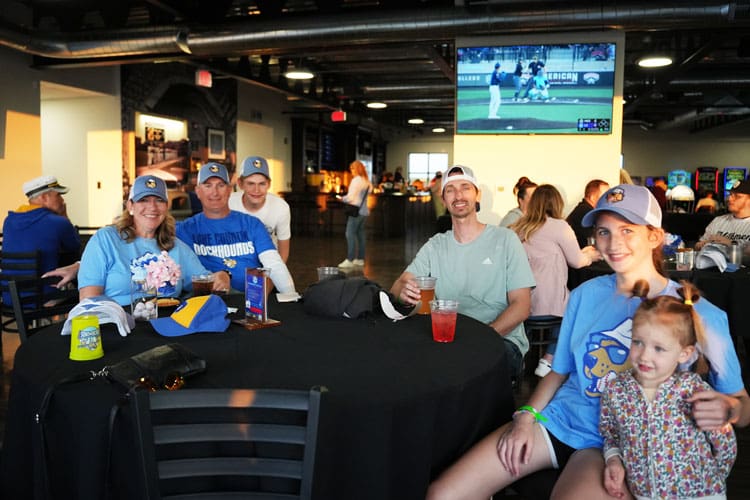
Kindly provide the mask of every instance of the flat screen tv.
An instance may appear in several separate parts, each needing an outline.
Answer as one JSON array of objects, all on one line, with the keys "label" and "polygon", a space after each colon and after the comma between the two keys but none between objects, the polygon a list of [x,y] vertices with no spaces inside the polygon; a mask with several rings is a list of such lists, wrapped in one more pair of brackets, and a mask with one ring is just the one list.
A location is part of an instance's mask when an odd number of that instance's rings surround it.
[{"label": "flat screen tv", "polygon": [[615,80],[615,42],[595,42],[591,43],[540,44],[536,45],[457,46],[456,134],[572,134],[577,135],[610,134]]}]

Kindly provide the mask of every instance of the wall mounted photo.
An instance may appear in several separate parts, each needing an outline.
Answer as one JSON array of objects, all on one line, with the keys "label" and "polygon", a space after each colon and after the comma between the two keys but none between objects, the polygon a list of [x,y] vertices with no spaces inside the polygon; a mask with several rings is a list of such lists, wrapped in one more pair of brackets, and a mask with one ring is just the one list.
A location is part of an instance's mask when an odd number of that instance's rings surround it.
[{"label": "wall mounted photo", "polygon": [[207,131],[208,159],[223,160],[226,158],[225,141],[225,132],[221,130],[209,128]]}]

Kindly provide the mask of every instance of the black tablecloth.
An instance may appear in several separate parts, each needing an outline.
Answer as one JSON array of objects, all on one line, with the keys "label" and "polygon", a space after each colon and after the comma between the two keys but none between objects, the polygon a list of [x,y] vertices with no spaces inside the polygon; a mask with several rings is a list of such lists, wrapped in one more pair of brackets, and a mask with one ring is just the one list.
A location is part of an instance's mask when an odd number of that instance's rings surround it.
[{"label": "black tablecloth", "polygon": [[[750,268],[743,267],[734,272],[719,272],[718,268],[700,269],[695,269],[691,271],[677,271],[673,269],[668,270],[669,277],[676,281],[684,279],[689,281],[696,285],[704,297],[727,313],[731,335],[735,338],[750,336],[750,308],[748,308],[748,297],[750,297]],[[570,270],[568,285],[571,290],[583,282],[597,276],[613,272],[605,262],[598,262],[588,267],[576,270]]]},{"label": "black tablecloth", "polygon": [[682,213],[664,212],[663,217],[662,226],[667,232],[681,236],[686,245],[691,245],[699,239],[704,233],[707,226],[715,216],[715,214],[705,213],[696,213],[692,214]]},{"label": "black tablecloth", "polygon": [[[514,407],[503,342],[490,327],[467,317],[459,316],[455,343],[441,345],[431,340],[429,316],[420,316],[394,323],[383,317],[359,320],[317,318],[304,314],[301,304],[272,304],[271,317],[283,321],[281,326],[251,332],[233,324],[225,334],[198,334],[171,339],[158,336],[148,324],[141,324],[126,338],[120,337],[112,325],[102,325],[104,359],[77,363],[68,359],[69,338],[59,336],[59,327],[50,327],[26,341],[17,351],[0,465],[3,498],[32,498],[34,474],[40,460],[33,450],[37,433],[33,418],[45,390],[60,379],[76,373],[97,369],[162,343],[177,340],[206,359],[208,371],[188,380],[188,387],[308,388],[318,384],[329,388],[322,405],[313,496],[318,499],[423,499],[429,481],[484,435],[509,418]],[[53,398],[46,428],[50,477],[55,498],[102,499],[108,413],[120,394],[119,389],[105,381],[97,380],[60,387]],[[125,407],[114,428],[110,498],[137,498],[131,490],[136,473],[132,447],[132,432]]]}]

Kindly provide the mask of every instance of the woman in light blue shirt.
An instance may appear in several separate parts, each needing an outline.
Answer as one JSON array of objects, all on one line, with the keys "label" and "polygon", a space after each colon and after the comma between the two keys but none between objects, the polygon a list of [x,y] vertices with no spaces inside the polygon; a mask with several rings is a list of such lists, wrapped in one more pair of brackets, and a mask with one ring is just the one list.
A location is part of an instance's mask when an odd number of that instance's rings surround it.
[{"label": "woman in light blue shirt", "polygon": [[[159,290],[160,295],[178,297],[184,292],[192,292],[191,278],[192,274],[209,274],[192,250],[175,236],[175,219],[168,213],[166,185],[162,179],[152,176],[141,176],[135,180],[126,209],[114,225],[104,227],[95,233],[88,243],[82,257],[78,278],[80,299],[101,295],[106,295],[121,305],[129,305],[131,276],[135,274],[146,274],[145,266],[159,256],[164,250],[180,267],[180,276],[174,284],[167,282]],[[217,276],[213,287],[217,290],[229,289],[229,284],[222,281],[223,276]]]}]

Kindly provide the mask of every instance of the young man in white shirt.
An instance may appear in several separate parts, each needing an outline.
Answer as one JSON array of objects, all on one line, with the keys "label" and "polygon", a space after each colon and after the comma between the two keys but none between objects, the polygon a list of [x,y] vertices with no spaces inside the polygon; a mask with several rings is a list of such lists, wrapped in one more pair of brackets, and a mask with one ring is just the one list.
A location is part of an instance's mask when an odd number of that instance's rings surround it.
[{"label": "young man in white shirt", "polygon": [[706,228],[704,233],[694,247],[698,250],[708,243],[717,243],[728,247],[736,240],[746,256],[750,251],[750,180],[736,180],[730,190],[727,205],[729,213],[714,218]]},{"label": "young man in white shirt", "polygon": [[229,201],[229,209],[245,213],[259,218],[263,223],[277,248],[282,260],[286,263],[289,257],[291,233],[290,226],[291,215],[289,205],[280,197],[268,191],[271,184],[268,164],[265,158],[258,156],[249,156],[242,162],[237,186],[242,190],[231,194]]}]

